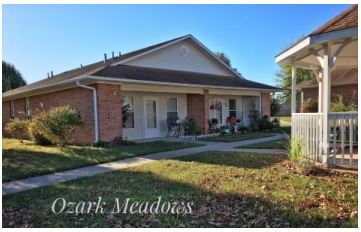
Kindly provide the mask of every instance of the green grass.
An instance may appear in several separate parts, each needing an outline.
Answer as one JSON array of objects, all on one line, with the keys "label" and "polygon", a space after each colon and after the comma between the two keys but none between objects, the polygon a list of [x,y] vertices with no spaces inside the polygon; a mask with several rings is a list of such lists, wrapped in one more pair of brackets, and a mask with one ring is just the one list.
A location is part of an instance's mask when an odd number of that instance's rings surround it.
[{"label": "green grass", "polygon": [[11,139],[3,139],[2,143],[3,159],[3,171],[2,180],[7,181],[51,173],[58,171],[67,170],[85,166],[129,158],[158,152],[167,151],[199,146],[199,144],[190,143],[157,141],[116,147],[104,148],[88,146],[68,146],[64,147],[52,146],[40,146],[28,141],[21,143],[17,140]]},{"label": "green grass", "polygon": [[[285,156],[260,154],[248,154],[236,152],[207,152],[174,160],[164,160],[136,167],[62,183],[53,186],[36,189],[3,197],[3,227],[162,227],[348,227],[357,227],[357,206],[358,202],[357,181],[357,175],[345,174],[319,175],[305,175],[296,168],[293,163],[285,160]],[[114,198],[118,198],[121,204],[129,197],[131,203],[135,201],[142,201],[155,202],[159,196],[162,202],[193,202],[192,214],[149,214],[129,213],[111,214]],[[103,201],[109,204],[104,206],[105,211],[101,214],[55,214],[50,211],[53,201],[60,197],[72,202],[87,201],[94,201],[101,197]]]},{"label": "green grass", "polygon": [[279,141],[274,141],[262,143],[246,145],[237,147],[238,148],[243,148],[260,149],[286,149],[286,140],[277,140]]},{"label": "green grass", "polygon": [[221,142],[233,142],[247,140],[261,138],[267,137],[274,136],[274,134],[268,133],[250,133],[246,134],[241,134],[227,135],[215,137],[210,137],[202,140],[205,140],[203,141]]}]

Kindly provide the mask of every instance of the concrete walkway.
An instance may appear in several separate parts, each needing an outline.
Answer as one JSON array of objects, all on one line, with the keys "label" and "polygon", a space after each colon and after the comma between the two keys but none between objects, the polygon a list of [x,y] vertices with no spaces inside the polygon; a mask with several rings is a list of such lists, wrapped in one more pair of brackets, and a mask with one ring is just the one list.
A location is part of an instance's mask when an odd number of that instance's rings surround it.
[{"label": "concrete walkway", "polygon": [[[182,156],[191,155],[206,151],[235,151],[261,153],[282,153],[282,151],[262,149],[235,149],[234,147],[251,144],[261,143],[266,142],[283,139],[285,135],[279,134],[268,137],[242,141],[228,143],[218,142],[193,141],[191,142],[206,144],[203,146],[190,148],[164,152],[155,153],[143,156],[106,163],[65,171],[25,179],[17,180],[5,183],[2,184],[2,196],[14,193],[28,190],[40,187],[52,185],[58,183],[76,179],[82,177],[87,177],[99,174],[136,166],[152,162],[163,159],[168,159]],[[184,140],[174,138],[173,141],[180,141],[184,142]]]}]

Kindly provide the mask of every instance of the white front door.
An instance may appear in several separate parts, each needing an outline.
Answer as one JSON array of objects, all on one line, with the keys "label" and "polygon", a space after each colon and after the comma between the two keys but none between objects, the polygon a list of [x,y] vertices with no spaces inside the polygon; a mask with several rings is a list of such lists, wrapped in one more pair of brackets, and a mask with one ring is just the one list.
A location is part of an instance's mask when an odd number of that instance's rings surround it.
[{"label": "white front door", "polygon": [[156,98],[152,97],[148,97],[144,98],[144,110],[145,114],[144,121],[144,126],[145,130],[144,137],[146,138],[159,137],[160,135],[160,130],[158,120],[158,103]]}]

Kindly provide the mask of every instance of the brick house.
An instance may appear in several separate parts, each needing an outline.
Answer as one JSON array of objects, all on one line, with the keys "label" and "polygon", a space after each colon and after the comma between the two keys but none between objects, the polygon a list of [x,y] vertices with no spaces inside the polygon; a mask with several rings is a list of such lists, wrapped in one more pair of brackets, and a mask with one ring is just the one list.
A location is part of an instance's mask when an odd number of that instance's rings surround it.
[{"label": "brick house", "polygon": [[[343,68],[341,69],[336,69],[332,71],[331,88],[331,101],[335,101],[338,96],[342,96],[345,103],[350,104],[358,105],[358,72],[357,68]],[[305,81],[301,83],[297,86],[301,91],[301,106],[306,100],[310,99],[316,102],[318,101],[319,82],[315,79],[314,79],[309,81]]]},{"label": "brick house", "polygon": [[[248,80],[218,59],[211,51],[191,35],[187,35],[125,54],[111,57],[107,59],[106,54],[102,61],[58,74],[37,82],[3,93],[3,123],[3,127],[13,117],[22,117],[31,116],[42,110],[46,110],[56,106],[69,105],[79,110],[82,116],[83,126],[73,134],[73,143],[88,144],[98,141],[110,141],[117,137],[125,137],[129,139],[136,139],[166,136],[168,131],[167,122],[168,117],[175,116],[181,120],[188,116],[195,119],[201,129],[207,132],[209,118],[217,118],[220,124],[225,124],[227,116],[233,116],[243,121],[247,126],[249,110],[254,108],[258,109],[262,115],[270,115],[270,94],[278,88]],[[123,105],[128,105],[130,110],[123,129],[122,110]]]}]

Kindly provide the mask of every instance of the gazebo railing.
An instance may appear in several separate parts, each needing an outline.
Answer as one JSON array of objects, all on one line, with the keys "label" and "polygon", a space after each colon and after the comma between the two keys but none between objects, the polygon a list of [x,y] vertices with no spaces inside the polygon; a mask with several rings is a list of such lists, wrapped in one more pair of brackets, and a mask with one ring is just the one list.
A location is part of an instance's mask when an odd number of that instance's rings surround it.
[{"label": "gazebo railing", "polygon": [[[358,123],[357,112],[339,112],[335,113],[329,113],[328,117],[329,137],[328,164],[339,165],[349,165],[357,167],[358,153],[358,149],[357,145],[358,139]],[[292,137],[302,139],[302,149],[304,157],[315,161],[322,162],[322,127],[323,123],[322,113],[294,113],[292,116]]]},{"label": "gazebo railing", "polygon": [[303,156],[308,159],[321,162],[322,160],[322,122],[323,124],[322,117],[323,113],[292,113],[292,129],[291,127],[292,134],[292,138],[297,138],[302,140],[302,148]]}]

